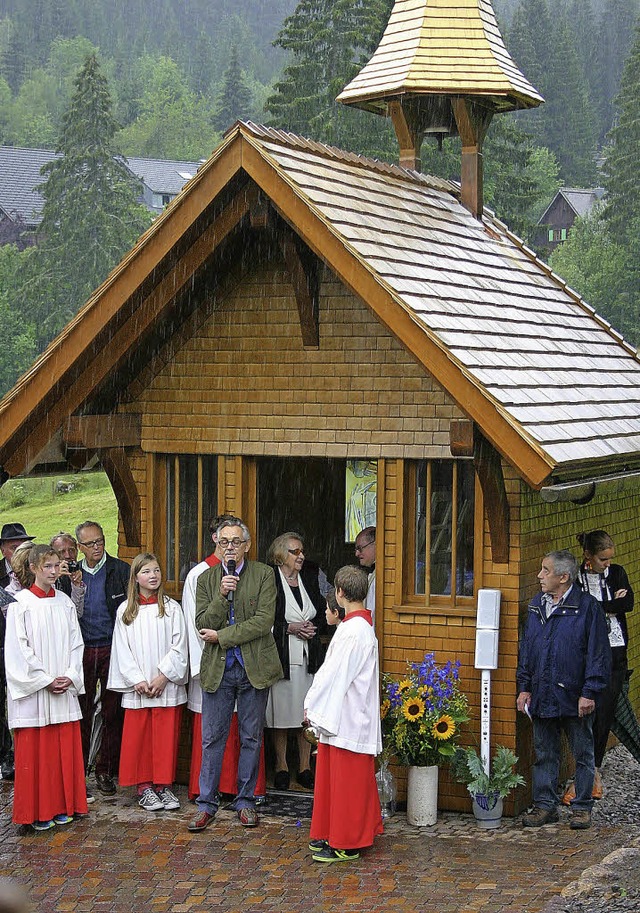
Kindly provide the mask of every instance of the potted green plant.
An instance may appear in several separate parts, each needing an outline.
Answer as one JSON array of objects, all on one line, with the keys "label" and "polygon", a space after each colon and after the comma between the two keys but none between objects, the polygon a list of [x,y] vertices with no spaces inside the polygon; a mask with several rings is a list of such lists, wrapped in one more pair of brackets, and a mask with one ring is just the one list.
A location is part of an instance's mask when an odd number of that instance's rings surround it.
[{"label": "potted green plant", "polygon": [[465,784],[473,800],[473,812],[481,828],[495,828],[500,826],[503,809],[503,801],[512,789],[525,783],[524,778],[514,770],[519,759],[512,750],[498,745],[490,765],[490,774],[486,773],[483,762],[475,748],[471,747],[458,749],[452,764],[455,779]]}]

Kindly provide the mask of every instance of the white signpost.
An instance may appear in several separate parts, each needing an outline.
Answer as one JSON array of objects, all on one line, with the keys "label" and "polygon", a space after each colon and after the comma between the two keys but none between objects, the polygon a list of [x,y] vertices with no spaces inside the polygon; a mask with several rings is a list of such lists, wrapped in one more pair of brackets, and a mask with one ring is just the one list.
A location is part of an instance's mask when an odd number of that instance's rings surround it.
[{"label": "white signpost", "polygon": [[490,774],[490,727],[491,705],[491,671],[498,668],[499,627],[501,592],[496,589],[479,589],[478,594],[476,630],[475,668],[481,670],[481,756],[486,774]]}]

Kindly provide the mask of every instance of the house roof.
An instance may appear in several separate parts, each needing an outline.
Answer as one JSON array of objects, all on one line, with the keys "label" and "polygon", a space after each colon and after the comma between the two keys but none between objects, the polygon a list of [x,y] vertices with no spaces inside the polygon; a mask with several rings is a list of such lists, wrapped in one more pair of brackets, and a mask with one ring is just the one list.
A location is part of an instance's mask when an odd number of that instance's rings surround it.
[{"label": "house roof", "polygon": [[385,98],[407,94],[473,95],[491,99],[497,110],[506,111],[524,107],[534,107],[543,102],[543,98],[526,79],[514,63],[505,47],[490,0],[396,0],[388,24],[378,47],[371,59],[338,96],[338,101],[387,114]]},{"label": "house roof", "polygon": [[[19,218],[32,228],[41,222],[44,199],[37,189],[45,180],[41,173],[42,166],[58,156],[55,152],[48,150],[0,146],[0,207],[13,218]],[[167,161],[132,157],[127,160],[129,170],[154,193],[176,195],[196,172],[201,163],[176,161]]]},{"label": "house roof", "polygon": [[[276,130],[251,124],[237,124],[210,158],[79,313],[0,403],[0,461],[13,475],[31,464],[65,416],[82,406],[149,325],[216,246],[222,236],[247,213],[245,191],[226,204],[207,228],[202,221],[216,199],[223,199],[241,176],[253,183],[304,241],[370,308],[445,389],[530,485],[538,488],[547,481],[636,465],[640,462],[640,362],[636,351],[489,213],[479,221],[459,202],[459,189],[445,181],[341,151]],[[32,431],[28,424],[38,408],[47,419]],[[173,252],[176,256],[170,271],[160,267]]]},{"label": "house roof", "polygon": [[41,168],[55,157],[55,152],[46,150],[0,146],[0,205],[10,217],[21,219],[26,225],[34,227],[41,221],[44,199],[36,188],[45,181],[41,173]]},{"label": "house roof", "polygon": [[538,221],[538,225],[544,225],[550,212],[555,208],[561,198],[565,200],[577,217],[582,217],[588,214],[596,203],[600,202],[604,198],[605,190],[601,187],[595,188],[560,188],[547,208]]}]

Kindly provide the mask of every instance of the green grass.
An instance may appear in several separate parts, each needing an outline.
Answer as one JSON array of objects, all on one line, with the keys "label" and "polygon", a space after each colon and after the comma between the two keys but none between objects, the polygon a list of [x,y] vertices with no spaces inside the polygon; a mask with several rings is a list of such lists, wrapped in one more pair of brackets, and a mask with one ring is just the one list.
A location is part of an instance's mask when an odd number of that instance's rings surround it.
[{"label": "green grass", "polygon": [[[23,524],[28,534],[36,537],[36,542],[48,542],[52,536],[62,530],[75,534],[75,526],[88,519],[98,521],[104,529],[107,550],[112,554],[117,554],[117,503],[107,477],[102,471],[81,474],[38,477],[28,477],[10,480],[0,489],[0,525],[11,522],[19,522]],[[57,482],[72,483],[77,487],[67,493],[56,493]]]}]

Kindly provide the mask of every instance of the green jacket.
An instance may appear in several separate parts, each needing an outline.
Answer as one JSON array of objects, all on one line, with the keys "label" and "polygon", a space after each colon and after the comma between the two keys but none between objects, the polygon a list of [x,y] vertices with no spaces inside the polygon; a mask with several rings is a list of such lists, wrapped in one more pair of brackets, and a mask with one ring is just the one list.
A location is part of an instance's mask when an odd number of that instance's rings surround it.
[{"label": "green jacket", "polygon": [[229,602],[220,593],[220,584],[224,571],[222,565],[218,565],[202,573],[198,578],[196,593],[196,625],[198,630],[205,628],[217,630],[219,639],[219,644],[205,643],[201,661],[200,680],[202,689],[214,693],[219,687],[225,668],[226,651],[229,647],[240,646],[246,673],[253,687],[259,689],[267,688],[283,677],[283,673],[272,631],[275,614],[276,590],[273,570],[265,564],[245,560],[234,596],[235,625],[229,625]]}]

